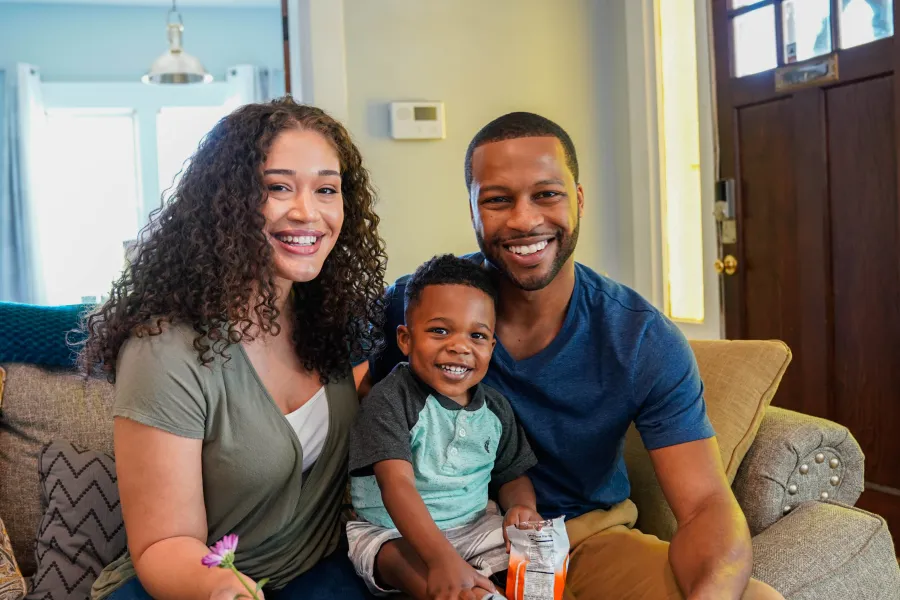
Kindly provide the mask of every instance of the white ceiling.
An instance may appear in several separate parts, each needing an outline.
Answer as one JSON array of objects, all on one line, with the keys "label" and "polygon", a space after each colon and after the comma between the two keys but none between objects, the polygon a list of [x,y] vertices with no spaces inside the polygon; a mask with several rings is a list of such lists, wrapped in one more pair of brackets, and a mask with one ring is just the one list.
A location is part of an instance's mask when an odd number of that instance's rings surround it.
[{"label": "white ceiling", "polygon": [[[87,5],[146,6],[162,6],[171,7],[171,0],[0,0],[0,4],[52,4]],[[198,6],[203,7],[271,7],[280,6],[280,0],[177,0],[177,6],[182,7]]]}]

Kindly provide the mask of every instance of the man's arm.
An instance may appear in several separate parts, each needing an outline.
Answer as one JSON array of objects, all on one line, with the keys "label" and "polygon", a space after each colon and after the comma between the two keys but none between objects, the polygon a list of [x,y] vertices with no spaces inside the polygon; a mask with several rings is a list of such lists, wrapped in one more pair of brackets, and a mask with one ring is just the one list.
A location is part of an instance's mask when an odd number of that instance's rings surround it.
[{"label": "man's arm", "polygon": [[363,362],[353,367],[353,376],[359,399],[362,400],[368,395],[372,387],[372,381],[368,362]]},{"label": "man's arm", "polygon": [[373,386],[387,376],[398,363],[406,360],[397,343],[397,326],[405,324],[404,305],[405,284],[408,276],[403,276],[385,290],[384,301],[384,345],[380,350],[369,357],[369,382]]},{"label": "man's arm", "polygon": [[646,322],[634,365],[633,388],[637,411],[634,421],[653,462],[656,474],[666,498],[677,520],[678,528],[669,550],[669,560],[678,583],[685,595],[692,600],[707,598],[740,599],[748,584],[752,563],[749,531],[742,513],[731,492],[722,466],[714,431],[707,417],[701,378],[694,354],[687,340],[673,323],[660,314]]},{"label": "man's arm", "polygon": [[749,531],[745,518],[729,486],[722,466],[716,438],[708,438],[649,451],[660,485],[677,521],[678,528],[670,546],[669,560],[678,583],[689,600],[712,598],[740,598],[747,587],[752,565],[752,550]]}]

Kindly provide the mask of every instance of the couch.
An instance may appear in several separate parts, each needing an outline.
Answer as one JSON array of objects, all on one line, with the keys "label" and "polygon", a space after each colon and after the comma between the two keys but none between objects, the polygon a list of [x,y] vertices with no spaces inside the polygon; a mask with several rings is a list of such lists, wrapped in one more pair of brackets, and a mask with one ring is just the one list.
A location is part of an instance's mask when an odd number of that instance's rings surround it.
[{"label": "couch", "polygon": [[[900,570],[886,522],[880,517],[853,507],[863,488],[864,459],[859,446],[847,428],[828,421],[769,406],[792,355],[781,342],[746,341],[692,341],[703,378],[710,418],[717,432],[723,462],[737,498],[746,515],[753,538],[754,576],[778,589],[789,600],[900,600]],[[112,424],[109,413],[113,387],[101,379],[84,379],[69,369],[43,367],[21,363],[7,363],[0,417],[0,519],[5,523],[16,560],[26,580],[35,573],[35,534],[42,516],[41,491],[37,462],[43,446],[53,440],[67,440],[82,448],[112,453]],[[676,523],[664,499],[638,435],[631,430],[625,444],[626,459],[633,486],[632,499],[638,504],[640,529],[670,540]]]}]

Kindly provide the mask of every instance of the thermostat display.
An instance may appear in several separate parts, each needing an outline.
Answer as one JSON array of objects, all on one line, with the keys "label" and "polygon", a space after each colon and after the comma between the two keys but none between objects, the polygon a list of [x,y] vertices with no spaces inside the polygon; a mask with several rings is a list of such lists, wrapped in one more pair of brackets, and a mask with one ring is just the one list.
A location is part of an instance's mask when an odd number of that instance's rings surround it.
[{"label": "thermostat display", "polygon": [[437,102],[396,102],[390,104],[391,134],[394,139],[442,139],[446,138],[444,108],[443,103]]},{"label": "thermostat display", "polygon": [[438,114],[437,108],[433,106],[416,106],[414,109],[414,117],[416,121],[436,121],[438,118],[437,114]]}]

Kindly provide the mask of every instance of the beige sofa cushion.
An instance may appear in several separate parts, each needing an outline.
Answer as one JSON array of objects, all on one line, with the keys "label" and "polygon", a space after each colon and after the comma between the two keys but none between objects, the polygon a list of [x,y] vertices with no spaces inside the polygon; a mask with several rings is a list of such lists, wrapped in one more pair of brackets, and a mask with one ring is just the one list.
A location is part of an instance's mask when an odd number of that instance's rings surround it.
[{"label": "beige sofa cushion", "polygon": [[[716,432],[722,460],[729,482],[733,481],[742,460],[752,444],[765,412],[773,397],[791,358],[790,348],[778,341],[691,341],[705,387],[705,397],[709,418]],[[648,454],[633,426],[627,436],[625,453],[629,476],[632,484],[632,498],[639,507],[638,529],[670,541],[676,527],[675,520],[666,502],[656,479]]]},{"label": "beige sofa cushion", "polygon": [[56,370],[21,364],[6,364],[7,371],[0,425],[0,517],[5,522],[17,561],[25,577],[32,575],[35,567],[34,552],[37,530],[42,514],[37,460],[43,445],[53,440],[67,440],[83,448],[112,454],[112,420],[110,411],[113,398],[113,386],[104,379],[86,379],[70,370]]}]

